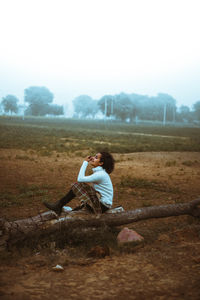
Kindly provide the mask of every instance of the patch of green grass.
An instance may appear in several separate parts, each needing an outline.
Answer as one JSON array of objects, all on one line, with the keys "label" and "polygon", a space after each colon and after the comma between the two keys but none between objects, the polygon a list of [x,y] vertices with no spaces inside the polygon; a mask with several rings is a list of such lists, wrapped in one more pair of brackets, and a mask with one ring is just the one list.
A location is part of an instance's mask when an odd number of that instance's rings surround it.
[{"label": "patch of green grass", "polygon": [[18,195],[10,193],[2,193],[0,196],[0,207],[3,208],[13,206],[11,207],[19,206],[23,206],[25,204],[30,203],[28,202],[32,201],[32,197],[33,197],[32,193],[22,194],[18,194]]},{"label": "patch of green grass", "polygon": [[126,176],[122,176],[121,179],[120,185],[123,187],[143,188],[154,188],[159,185],[159,182],[157,181],[150,181],[146,179],[142,178],[132,177],[128,175]]},{"label": "patch of green grass", "polygon": [[190,161],[184,161],[183,160],[182,165],[187,166],[191,166],[198,165],[198,161],[192,161],[188,160]]},{"label": "patch of green grass", "polygon": [[11,193],[1,193],[0,196],[0,207],[21,206],[25,205],[32,202],[34,198],[38,197],[42,197],[45,198],[48,196],[49,190],[53,190],[57,188],[53,185],[45,184],[42,185],[24,185],[18,186],[18,193],[15,194]]},{"label": "patch of green grass", "polygon": [[15,159],[24,160],[35,161],[35,159],[33,158],[28,157],[30,156],[22,155],[17,155],[16,154]]},{"label": "patch of green grass", "polygon": [[39,154],[42,156],[51,156],[52,154],[52,152],[48,150],[43,150],[43,149],[39,151]]},{"label": "patch of green grass", "polygon": [[0,196],[0,207],[8,207],[12,205],[12,202],[15,197],[16,196],[9,193],[1,193]]},{"label": "patch of green grass", "polygon": [[150,205],[147,201],[143,201],[142,204],[143,207],[149,207]]},{"label": "patch of green grass", "polygon": [[176,166],[176,161],[167,161],[165,164],[166,167],[169,167]]},{"label": "patch of green grass", "polygon": [[75,156],[80,157],[84,157],[84,156],[83,152],[79,151],[77,151],[76,153],[75,151]]},{"label": "patch of green grass", "polygon": [[174,187],[170,187],[167,183],[165,184],[162,182],[161,182],[154,180],[148,180],[144,178],[140,178],[129,176],[131,175],[121,176],[120,187],[125,188],[133,188],[150,189],[155,190],[163,192],[179,193],[180,192],[178,188]]}]

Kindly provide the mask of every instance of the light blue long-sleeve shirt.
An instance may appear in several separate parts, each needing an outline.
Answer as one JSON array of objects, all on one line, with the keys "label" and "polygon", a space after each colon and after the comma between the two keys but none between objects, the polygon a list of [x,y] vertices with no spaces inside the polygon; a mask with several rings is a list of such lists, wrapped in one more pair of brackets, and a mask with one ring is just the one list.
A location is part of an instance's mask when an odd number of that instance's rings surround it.
[{"label": "light blue long-sleeve shirt", "polygon": [[88,165],[88,161],[84,161],[80,169],[77,180],[78,182],[93,183],[93,186],[95,190],[101,194],[100,202],[104,205],[110,208],[112,206],[113,196],[113,187],[109,174],[100,166],[97,167],[92,169],[94,174],[87,176],[85,174]]}]

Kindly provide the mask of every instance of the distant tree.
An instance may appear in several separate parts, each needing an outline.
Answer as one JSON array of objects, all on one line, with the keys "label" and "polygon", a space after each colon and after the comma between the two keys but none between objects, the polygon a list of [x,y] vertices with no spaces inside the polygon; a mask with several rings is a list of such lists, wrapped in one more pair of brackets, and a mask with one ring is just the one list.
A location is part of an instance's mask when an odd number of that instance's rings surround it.
[{"label": "distant tree", "polygon": [[114,114],[117,119],[121,119],[123,121],[127,120],[128,118],[131,123],[134,120],[136,120],[142,109],[142,104],[143,96],[136,94],[131,94],[121,93],[116,95],[115,94],[114,109]]},{"label": "distant tree", "polygon": [[179,109],[177,113],[177,117],[178,121],[191,121],[192,119],[192,112],[191,112],[189,107],[184,105],[182,105]]},{"label": "distant tree", "polygon": [[106,95],[101,98],[98,103],[99,107],[103,114],[105,114],[105,112],[107,117],[108,117],[112,115],[117,119],[124,121],[129,119],[131,123],[134,120],[138,121],[137,120],[138,116],[142,119],[146,119],[147,117],[147,112],[149,112],[149,108],[147,108],[149,97],[141,95],[135,94],[131,94],[121,93],[113,96],[111,95]]},{"label": "distant tree", "polygon": [[18,107],[17,103],[19,100],[16,96],[12,95],[8,95],[2,99],[2,103],[1,103],[3,108],[5,112],[11,112],[12,115],[13,111],[15,113],[17,113],[18,109]]},{"label": "distant tree", "polygon": [[132,93],[134,94],[129,94],[129,98],[131,101],[132,105],[130,109],[130,121],[131,123],[134,119],[137,122],[138,117],[141,117],[142,111],[144,111],[144,104],[147,96],[139,95],[140,94],[136,94]]},{"label": "distant tree", "polygon": [[[154,97],[150,97],[146,95],[132,94],[121,93],[116,95],[105,95],[98,101],[98,105],[101,112],[107,117],[112,116],[122,121],[129,120],[131,122],[135,120],[137,122],[138,118],[144,120],[154,120],[166,122],[167,121],[175,121],[176,111],[176,100],[171,96],[167,94],[161,93]],[[90,110],[92,106],[91,97],[83,95],[74,99],[73,103],[74,105],[75,114],[80,117],[84,117],[90,114]]]},{"label": "distant tree", "polygon": [[43,116],[47,114],[48,114],[49,108],[49,103],[52,103],[54,97],[53,93],[52,93],[45,87],[32,86],[24,90],[24,98],[25,102],[29,103],[29,105],[26,111],[27,116],[28,115],[39,116]]},{"label": "distant tree", "polygon": [[49,105],[48,115],[49,114],[54,115],[56,116],[65,114],[64,113],[64,111],[63,106],[55,105],[57,104],[51,104],[53,105]]},{"label": "distant tree", "polygon": [[170,95],[163,93],[159,93],[157,96],[157,100],[159,104],[160,108],[160,113],[161,119],[163,116],[163,122],[166,121],[175,121],[176,109],[176,100]]},{"label": "distant tree", "polygon": [[[153,101],[154,100],[149,97],[145,95],[134,95],[134,98],[132,99],[134,112],[133,110],[133,112],[135,116],[139,117],[139,119],[146,120],[154,120],[155,116],[154,115],[156,112],[155,106]],[[154,105],[154,109],[153,107]]]},{"label": "distant tree", "polygon": [[130,119],[132,115],[133,108],[133,104],[131,100],[128,95],[124,93],[121,93],[115,96],[114,109],[114,114],[116,118],[122,120],[120,121],[124,121],[129,118]]},{"label": "distant tree", "polygon": [[115,96],[109,95],[105,95],[98,101],[98,105],[100,110],[105,116],[106,117],[111,117],[109,116],[114,115],[114,110]]},{"label": "distant tree", "polygon": [[194,111],[194,116],[195,114],[196,119],[200,121],[200,101],[198,101],[193,105]]},{"label": "distant tree", "polygon": [[97,101],[92,99],[90,96],[85,95],[81,95],[77,97],[73,100],[74,111],[75,115],[81,118],[85,118],[89,116],[93,118],[94,118],[98,111],[98,108]]}]

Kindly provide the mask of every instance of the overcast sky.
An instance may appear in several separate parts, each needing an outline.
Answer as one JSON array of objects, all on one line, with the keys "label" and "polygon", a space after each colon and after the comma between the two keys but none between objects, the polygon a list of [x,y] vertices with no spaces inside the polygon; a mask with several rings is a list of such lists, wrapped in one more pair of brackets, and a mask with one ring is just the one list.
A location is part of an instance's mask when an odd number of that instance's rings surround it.
[{"label": "overcast sky", "polygon": [[82,94],[87,94],[96,100],[106,94],[116,94],[122,92],[143,94],[151,96],[160,92],[169,94],[175,98],[178,106],[183,104],[190,106],[200,99],[200,39],[199,35],[200,27],[200,0],[195,0],[0,0],[0,98],[9,94],[14,94],[23,102],[24,89],[30,86],[46,86],[54,94],[56,103],[63,104]]}]

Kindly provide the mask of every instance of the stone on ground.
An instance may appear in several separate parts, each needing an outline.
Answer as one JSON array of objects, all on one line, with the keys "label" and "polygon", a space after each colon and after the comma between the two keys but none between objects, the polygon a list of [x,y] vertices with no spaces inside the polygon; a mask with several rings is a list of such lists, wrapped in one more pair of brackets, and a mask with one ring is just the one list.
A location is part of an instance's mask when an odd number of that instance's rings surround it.
[{"label": "stone on ground", "polygon": [[123,244],[133,242],[140,242],[144,240],[144,238],[139,234],[137,232],[126,227],[124,228],[120,231],[120,232],[117,237],[118,244]]}]

